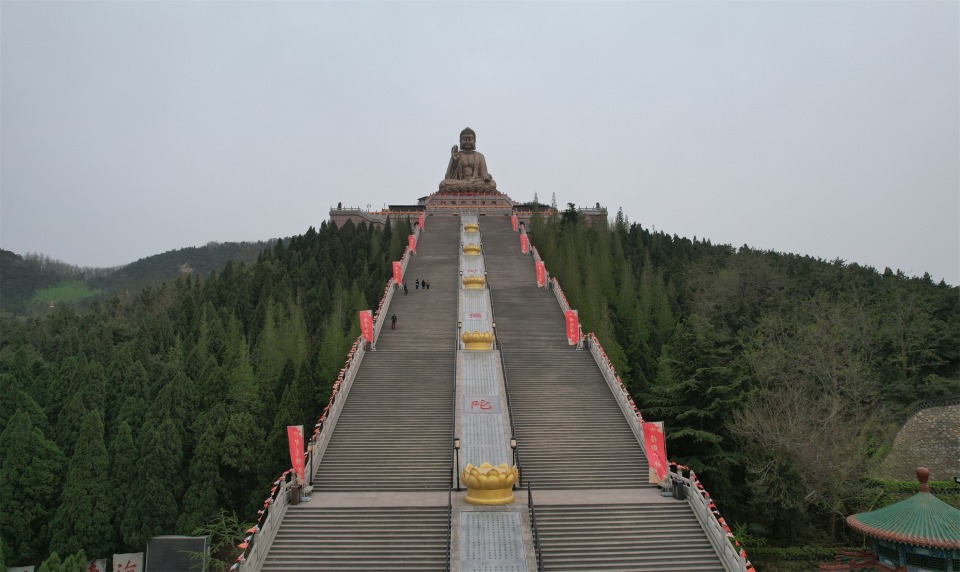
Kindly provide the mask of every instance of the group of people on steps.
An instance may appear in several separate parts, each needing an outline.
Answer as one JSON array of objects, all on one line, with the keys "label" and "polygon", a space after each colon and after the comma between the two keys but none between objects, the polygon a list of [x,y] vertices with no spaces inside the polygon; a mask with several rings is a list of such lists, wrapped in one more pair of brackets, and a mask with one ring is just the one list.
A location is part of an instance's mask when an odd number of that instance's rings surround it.
[{"label": "group of people on steps", "polygon": [[[415,280],[415,289],[417,290],[421,289],[428,290],[430,289],[430,284],[427,280],[419,278]],[[391,317],[391,329],[396,329],[397,317],[395,313]],[[408,287],[406,281],[403,284],[403,290],[405,295],[408,294]]]},{"label": "group of people on steps", "polygon": [[[415,289],[420,289],[429,290],[430,286],[430,283],[424,279],[417,278],[415,282]],[[403,284],[403,290],[405,295],[408,294],[408,287],[406,281]]]}]

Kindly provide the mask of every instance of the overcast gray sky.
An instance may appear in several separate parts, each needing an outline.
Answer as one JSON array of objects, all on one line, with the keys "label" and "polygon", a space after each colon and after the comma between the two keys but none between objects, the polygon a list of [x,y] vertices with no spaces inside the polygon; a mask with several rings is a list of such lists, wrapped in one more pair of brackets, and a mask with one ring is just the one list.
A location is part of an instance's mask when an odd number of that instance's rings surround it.
[{"label": "overcast gray sky", "polygon": [[960,2],[496,2],[23,2],[2,0],[0,15],[0,247],[19,253],[38,252],[81,266],[114,266],[164,251],[216,241],[258,240],[301,233],[327,218],[330,206],[410,203],[436,189],[461,128],[471,126],[499,188],[516,200],[548,200],[621,207],[631,221],[672,234],[896,269],[960,283]]}]

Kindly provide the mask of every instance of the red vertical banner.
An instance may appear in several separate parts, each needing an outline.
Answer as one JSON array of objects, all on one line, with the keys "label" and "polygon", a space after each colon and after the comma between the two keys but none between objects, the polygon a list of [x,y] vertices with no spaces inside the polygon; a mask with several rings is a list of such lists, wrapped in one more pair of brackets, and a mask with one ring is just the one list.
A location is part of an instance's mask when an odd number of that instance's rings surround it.
[{"label": "red vertical banner", "polygon": [[408,238],[408,246],[411,252],[416,252],[416,240],[415,235],[409,235]]},{"label": "red vertical banner", "polygon": [[421,213],[418,218],[418,223],[420,228],[423,229],[425,220],[424,214],[422,213]]},{"label": "red vertical banner", "polygon": [[398,285],[402,285],[402,263],[398,261],[395,261],[392,263],[393,267],[393,278],[394,282]]},{"label": "red vertical banner", "polygon": [[579,333],[579,327],[578,314],[577,310],[568,310],[565,312],[566,330],[567,339],[569,345],[575,345],[578,343]]},{"label": "red vertical banner", "polygon": [[293,468],[301,483],[305,482],[304,451],[303,426],[287,426],[287,431],[291,463]]},{"label": "red vertical banner", "polygon": [[538,287],[544,287],[546,282],[546,275],[545,264],[541,261],[535,262],[536,275],[537,283]]},{"label": "red vertical banner", "polygon": [[511,223],[513,231],[517,232],[518,228],[518,220],[515,214],[511,216]]},{"label": "red vertical banner", "polygon": [[664,435],[662,422],[646,422],[642,424],[644,443],[649,465],[652,473],[656,476],[657,482],[663,481],[666,477],[668,472],[666,456]]},{"label": "red vertical banner", "polygon": [[528,238],[526,234],[520,234],[520,240],[521,252],[526,255],[529,251],[529,243]]},{"label": "red vertical banner", "polygon": [[364,311],[359,311],[359,320],[361,333],[365,341],[372,343],[373,341],[373,332],[374,332],[372,311],[368,310]]}]

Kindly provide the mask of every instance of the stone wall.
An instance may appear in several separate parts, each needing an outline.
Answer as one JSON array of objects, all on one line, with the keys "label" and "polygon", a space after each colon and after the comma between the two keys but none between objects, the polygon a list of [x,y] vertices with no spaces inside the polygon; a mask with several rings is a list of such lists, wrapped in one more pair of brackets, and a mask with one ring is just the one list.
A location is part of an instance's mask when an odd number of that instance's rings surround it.
[{"label": "stone wall", "polygon": [[921,410],[911,417],[898,433],[893,446],[878,472],[880,478],[895,480],[915,480],[915,468],[919,466],[927,467],[931,473],[931,480],[952,480],[956,476],[960,476],[960,404],[946,406],[932,407]]}]

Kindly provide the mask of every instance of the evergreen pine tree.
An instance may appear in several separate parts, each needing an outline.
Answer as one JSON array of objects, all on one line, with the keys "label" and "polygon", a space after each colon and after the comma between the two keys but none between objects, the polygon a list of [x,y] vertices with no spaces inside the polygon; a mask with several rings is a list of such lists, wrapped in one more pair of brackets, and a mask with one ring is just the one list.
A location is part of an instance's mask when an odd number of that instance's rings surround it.
[{"label": "evergreen pine tree", "polygon": [[183,499],[183,511],[177,519],[177,531],[181,534],[194,534],[199,527],[208,522],[219,513],[221,504],[220,493],[223,487],[219,472],[219,438],[216,430],[212,425],[208,425],[201,435],[193,454],[189,470],[189,485]]},{"label": "evergreen pine tree", "polygon": [[670,344],[664,348],[664,355],[660,358],[657,377],[644,401],[644,411],[664,421],[669,454],[683,463],[695,469],[711,485],[710,490],[718,495],[732,493],[732,472],[739,463],[738,455],[724,441],[729,441],[724,424],[740,406],[747,374],[731,361],[731,340],[696,313],[679,325]]},{"label": "evergreen pine tree", "polygon": [[87,572],[87,564],[88,562],[86,554],[84,550],[79,550],[63,560],[60,570],[63,572]]},{"label": "evergreen pine tree", "polygon": [[[133,486],[136,480],[139,455],[133,437],[133,433],[127,421],[121,421],[109,443],[110,473],[114,499],[121,499],[125,502],[129,502],[132,497]],[[113,510],[112,521],[117,538],[121,538],[122,523],[125,516],[125,505],[120,502],[116,502],[112,504]],[[137,546],[125,545],[123,550],[133,550],[138,548]]]},{"label": "evergreen pine tree", "polygon": [[76,450],[70,462],[62,500],[51,523],[51,548],[63,553],[74,553],[82,548],[97,556],[107,556],[114,547],[114,532],[111,520],[112,514],[111,508],[114,493],[109,472],[109,461],[104,440],[104,430],[99,410],[92,410],[84,421],[79,434]]},{"label": "evergreen pine tree", "polygon": [[28,414],[35,427],[46,425],[46,417],[43,410],[31,396],[15,387],[13,377],[6,374],[0,374],[0,395],[5,396],[0,402],[0,433],[5,428],[7,421],[18,411],[22,411]]},{"label": "evergreen pine tree", "polygon": [[171,484],[178,480],[182,462],[182,446],[179,433],[172,420],[166,419],[157,426],[150,423],[142,429],[142,443],[136,480],[133,484],[121,528],[124,542],[132,547],[143,547],[151,537],[173,532],[178,512],[177,502]]},{"label": "evergreen pine tree", "polygon": [[38,572],[62,572],[63,568],[63,563],[57,551],[55,551],[50,554],[48,558],[43,561],[37,571]]},{"label": "evergreen pine tree", "polygon": [[31,419],[26,413],[16,412],[0,435],[0,528],[10,550],[6,559],[15,563],[35,561],[46,552],[49,539],[49,523],[58,502],[65,463],[62,453],[55,445],[44,437],[41,430],[33,426]]}]

